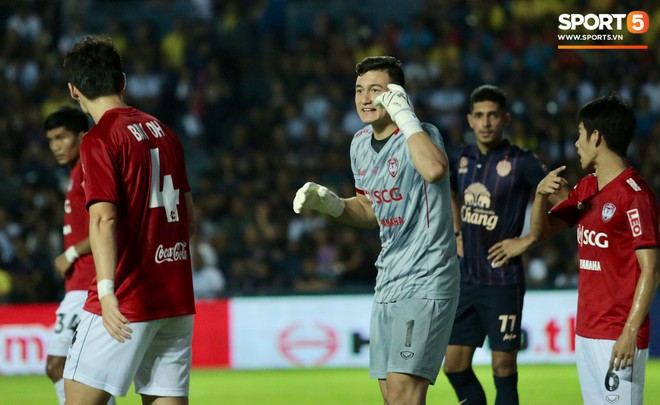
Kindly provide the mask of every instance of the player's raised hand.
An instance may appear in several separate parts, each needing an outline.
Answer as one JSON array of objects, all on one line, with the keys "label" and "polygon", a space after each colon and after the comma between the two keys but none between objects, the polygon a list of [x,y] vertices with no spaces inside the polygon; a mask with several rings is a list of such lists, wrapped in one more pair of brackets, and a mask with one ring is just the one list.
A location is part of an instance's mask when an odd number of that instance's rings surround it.
[{"label": "player's raised hand", "polygon": [[567,180],[559,175],[562,171],[566,169],[565,165],[557,168],[553,170],[543,179],[539,183],[535,193],[546,196],[551,195],[557,193],[561,190],[566,190]]},{"label": "player's raised hand", "polygon": [[413,134],[422,131],[421,125],[419,120],[415,114],[409,97],[401,86],[394,84],[388,84],[389,91],[383,93],[374,100],[374,105],[384,107],[392,119],[402,131],[407,139]]},{"label": "player's raised hand", "polygon": [[314,210],[336,217],[340,216],[344,212],[345,202],[334,193],[326,187],[312,182],[306,182],[297,192],[293,201],[293,211],[298,214],[304,209],[309,209]]}]

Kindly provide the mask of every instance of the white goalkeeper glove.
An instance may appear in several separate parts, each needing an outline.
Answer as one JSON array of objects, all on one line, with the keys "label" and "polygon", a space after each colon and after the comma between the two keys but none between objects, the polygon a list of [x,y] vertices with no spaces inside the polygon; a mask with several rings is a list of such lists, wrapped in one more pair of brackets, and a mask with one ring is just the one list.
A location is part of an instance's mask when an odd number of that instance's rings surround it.
[{"label": "white goalkeeper glove", "polygon": [[340,216],[344,210],[345,204],[344,200],[339,197],[333,192],[326,187],[312,182],[306,182],[297,192],[293,201],[293,209],[295,213],[299,214],[303,208],[314,210],[336,217]]},{"label": "white goalkeeper glove", "polygon": [[401,86],[394,84],[388,84],[389,91],[383,93],[376,98],[374,102],[376,106],[382,106],[388,113],[392,119],[402,131],[407,140],[413,134],[422,131],[421,124],[414,112],[409,98],[405,91]]}]

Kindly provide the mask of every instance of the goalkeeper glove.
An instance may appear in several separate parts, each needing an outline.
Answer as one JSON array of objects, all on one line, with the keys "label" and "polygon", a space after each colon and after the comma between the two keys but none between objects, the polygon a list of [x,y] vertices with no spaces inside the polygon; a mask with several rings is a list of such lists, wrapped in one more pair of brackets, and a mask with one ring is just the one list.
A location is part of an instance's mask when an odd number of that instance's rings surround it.
[{"label": "goalkeeper glove", "polygon": [[422,131],[421,124],[414,112],[409,98],[405,91],[401,86],[394,84],[388,84],[389,91],[378,96],[375,100],[375,105],[384,107],[392,119],[402,131],[407,140],[413,134]]},{"label": "goalkeeper glove", "polygon": [[344,200],[340,198],[333,192],[326,187],[312,182],[308,182],[298,190],[293,201],[293,209],[295,213],[299,214],[303,208],[314,210],[336,217],[340,216],[344,210],[345,204]]}]

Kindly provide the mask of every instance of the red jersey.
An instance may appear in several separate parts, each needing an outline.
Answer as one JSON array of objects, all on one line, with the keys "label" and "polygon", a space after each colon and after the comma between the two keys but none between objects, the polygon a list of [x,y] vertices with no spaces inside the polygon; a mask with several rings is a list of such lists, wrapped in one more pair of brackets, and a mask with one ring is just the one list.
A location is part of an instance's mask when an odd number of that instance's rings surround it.
[{"label": "red jersey", "polygon": [[[83,138],[81,146],[81,158],[85,175],[85,192],[88,207],[96,202],[111,202],[117,207],[116,233],[118,253],[115,277],[115,293],[119,302],[119,309],[128,320],[136,322],[195,313],[189,240],[188,215],[184,195],[191,190],[187,178],[183,150],[176,134],[154,117],[130,107],[109,110]],[[84,309],[100,315],[101,310],[96,283],[92,283]]]},{"label": "red jersey", "polygon": [[[578,303],[576,333],[585,338],[616,340],[620,336],[630,311],[641,270],[635,252],[638,248],[651,248],[659,246],[659,211],[657,199],[646,183],[632,168],[628,168],[599,191],[595,174],[584,177],[570,192],[567,200],[554,207],[551,212],[572,225],[577,224],[577,233],[579,264]],[[639,329],[637,347],[641,349],[648,348],[650,331],[648,314]]]},{"label": "red jersey", "polygon": [[[88,237],[89,233],[89,216],[85,206],[86,202],[85,197],[85,192],[83,186],[83,171],[79,160],[72,169],[70,175],[67,187],[64,206],[64,223],[63,230],[65,250]],[[76,290],[88,290],[90,284],[95,276],[95,270],[93,258],[92,254],[86,254],[81,256],[73,263],[73,269],[65,277],[65,292]]]}]

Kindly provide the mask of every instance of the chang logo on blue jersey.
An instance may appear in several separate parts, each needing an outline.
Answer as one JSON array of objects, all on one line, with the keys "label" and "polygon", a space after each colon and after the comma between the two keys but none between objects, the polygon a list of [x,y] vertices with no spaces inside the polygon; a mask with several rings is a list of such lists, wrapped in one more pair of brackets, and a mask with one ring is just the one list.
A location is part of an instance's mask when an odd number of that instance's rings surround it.
[{"label": "chang logo on blue jersey", "polygon": [[464,223],[483,226],[488,230],[491,231],[496,227],[499,219],[498,215],[490,209],[491,203],[491,194],[483,184],[477,182],[472,184],[465,190],[463,198],[463,205],[461,208],[461,218]]}]

